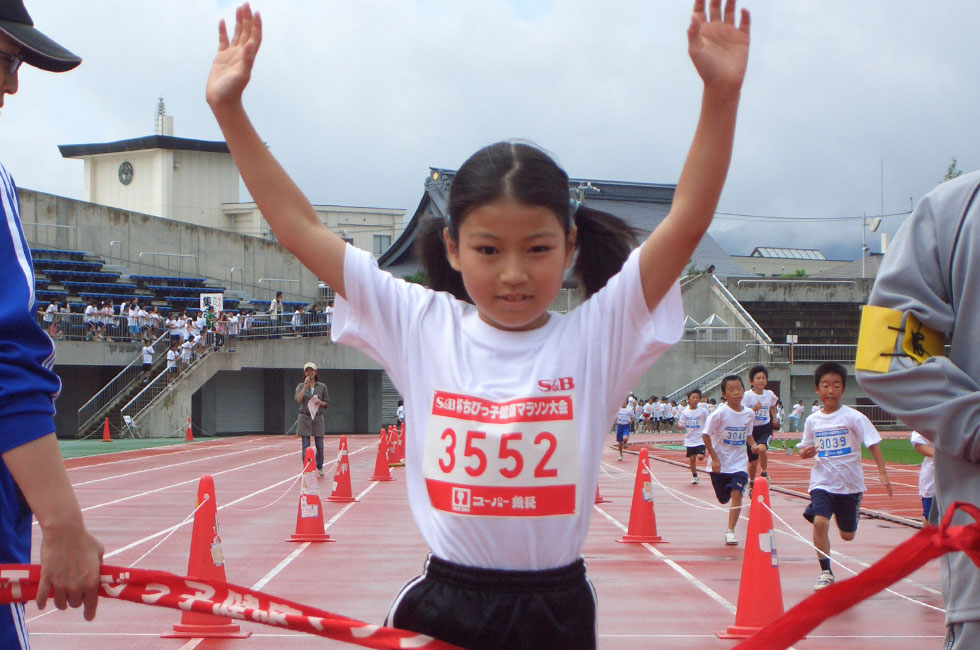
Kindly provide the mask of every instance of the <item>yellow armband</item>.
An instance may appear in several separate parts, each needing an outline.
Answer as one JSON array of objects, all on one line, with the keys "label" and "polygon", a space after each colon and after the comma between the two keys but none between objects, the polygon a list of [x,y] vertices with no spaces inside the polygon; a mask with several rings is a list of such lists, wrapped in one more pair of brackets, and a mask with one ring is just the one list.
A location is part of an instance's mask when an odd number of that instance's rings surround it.
[{"label": "yellow armband", "polygon": [[[892,356],[907,356],[920,364],[932,356],[942,356],[944,352],[943,334],[922,324],[914,314],[877,306],[868,305],[863,307],[856,357],[855,369],[881,373],[888,372]],[[902,337],[901,352],[895,352],[900,335]]]}]

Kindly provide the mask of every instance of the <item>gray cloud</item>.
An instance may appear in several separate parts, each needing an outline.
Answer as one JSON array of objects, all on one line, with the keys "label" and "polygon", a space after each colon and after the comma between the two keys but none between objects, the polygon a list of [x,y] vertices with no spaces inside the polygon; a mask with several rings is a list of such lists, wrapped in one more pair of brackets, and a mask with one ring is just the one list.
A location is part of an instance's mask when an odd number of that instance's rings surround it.
[{"label": "gray cloud", "polygon": [[[573,177],[675,183],[697,119],[700,83],[685,53],[689,3],[473,0],[449,3],[366,0],[354,3],[278,0],[254,3],[265,19],[265,40],[245,103],[262,136],[313,202],[415,208],[428,166],[455,167],[481,145],[503,138],[529,137],[555,153]],[[730,176],[719,207],[721,211],[793,217],[843,216],[903,211],[938,182],[953,155],[965,171],[980,166],[974,43],[980,5],[972,0],[924,3],[907,0],[795,2],[764,0],[747,4],[753,13],[753,43]],[[22,67],[20,93],[9,99],[0,116],[4,144],[3,161],[21,186],[73,197],[83,196],[82,163],[60,159],[57,144],[109,141],[152,133],[156,97],[163,96],[181,137],[219,139],[221,135],[203,100],[203,86],[216,44],[217,20],[233,18],[232,4],[183,0],[149,2],[38,0],[28,3],[38,27],[85,58],[82,67],[61,76]],[[860,222],[760,224],[719,220],[711,231],[730,252],[745,254],[755,245],[827,247],[829,256],[857,256],[860,244]],[[888,219],[885,228],[894,231],[901,219]]]}]

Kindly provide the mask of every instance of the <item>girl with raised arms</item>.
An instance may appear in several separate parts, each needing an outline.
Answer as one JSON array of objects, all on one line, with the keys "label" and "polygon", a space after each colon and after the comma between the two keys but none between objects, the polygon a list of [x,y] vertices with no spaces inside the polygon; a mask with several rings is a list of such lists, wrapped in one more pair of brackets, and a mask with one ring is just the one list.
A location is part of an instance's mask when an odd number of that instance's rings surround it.
[{"label": "girl with raised arms", "polygon": [[[281,243],[337,293],[332,331],[333,340],[355,346],[382,364],[405,399],[408,442],[406,478],[411,511],[430,550],[424,574],[406,585],[391,607],[386,624],[430,635],[461,646],[590,648],[596,645],[594,593],[581,554],[590,519],[603,441],[623,398],[645,370],[683,334],[683,311],[677,279],[712,219],[729,165],[738,103],[748,55],[750,15],[743,9],[738,18],[734,1],[696,1],[688,32],[689,54],[704,84],[700,116],[691,148],[678,181],[670,213],[638,249],[630,229],[621,220],[570,201],[568,176],[552,157],[534,145],[519,141],[494,143],[474,153],[453,176],[446,221],[429,223],[419,235],[418,256],[432,288],[407,283],[379,270],[371,254],[348,245],[319,221],[310,203],[275,160],[247,117],[241,99],[262,39],[262,20],[246,4],[238,9],[231,39],[223,23],[205,94],[248,189]],[[567,316],[547,312],[572,262],[589,298]]]}]

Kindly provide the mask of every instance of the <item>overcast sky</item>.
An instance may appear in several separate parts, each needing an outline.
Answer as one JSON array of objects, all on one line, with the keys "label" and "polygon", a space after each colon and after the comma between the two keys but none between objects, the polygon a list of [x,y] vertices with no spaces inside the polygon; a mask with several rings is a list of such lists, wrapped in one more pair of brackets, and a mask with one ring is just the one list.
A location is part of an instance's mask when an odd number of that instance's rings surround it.
[{"label": "overcast sky", "polygon": [[[572,177],[675,184],[695,126],[702,85],[685,51],[690,2],[669,0],[414,0],[257,0],[252,6],[263,14],[265,39],[244,102],[262,137],[313,203],[415,209],[429,167],[457,168],[478,147],[502,139],[525,136],[555,153]],[[811,219],[901,213],[939,182],[954,155],[964,171],[980,168],[980,80],[976,42],[980,3],[974,0],[924,2],[912,0],[750,0],[744,4],[752,13],[752,43],[730,174],[718,211],[785,218],[779,223],[717,217],[711,232],[730,254],[748,254],[754,246],[816,247],[832,258],[856,259],[860,252],[861,220],[818,222]],[[0,116],[1,160],[22,187],[82,199],[82,161],[61,159],[56,145],[105,142],[153,134],[157,98],[163,96],[179,137],[214,140],[222,137],[204,100],[204,83],[216,47],[218,19],[233,20],[235,3],[220,0],[26,0],[38,28],[85,59],[77,70],[59,75],[21,67],[19,94],[8,98]],[[889,217],[883,228],[893,232],[904,217]],[[879,249],[878,236],[868,234],[873,252]]]}]

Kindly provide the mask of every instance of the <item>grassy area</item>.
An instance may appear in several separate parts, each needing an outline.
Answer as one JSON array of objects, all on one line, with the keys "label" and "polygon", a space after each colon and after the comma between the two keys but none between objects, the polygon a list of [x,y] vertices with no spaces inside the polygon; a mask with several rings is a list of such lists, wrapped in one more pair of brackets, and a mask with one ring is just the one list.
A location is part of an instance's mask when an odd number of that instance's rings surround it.
[{"label": "grassy area", "polygon": [[112,453],[185,443],[184,438],[158,438],[136,439],[120,439],[109,442],[102,442],[100,438],[85,440],[59,440],[58,442],[62,457],[66,459]]},{"label": "grassy area", "polygon": [[[923,457],[917,453],[907,439],[883,439],[880,444],[883,458],[886,462],[917,465],[921,463]],[[862,447],[862,457],[870,460],[871,456],[867,448]],[[787,447],[796,445],[800,440],[796,439],[788,440],[786,442]],[[779,445],[779,441],[775,441],[775,444]]]}]

